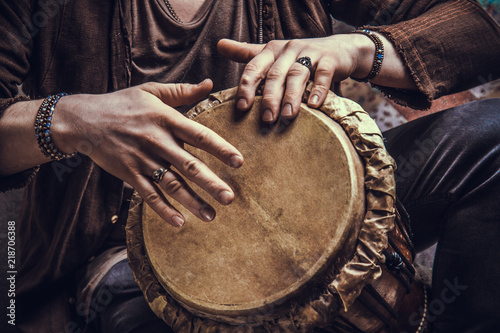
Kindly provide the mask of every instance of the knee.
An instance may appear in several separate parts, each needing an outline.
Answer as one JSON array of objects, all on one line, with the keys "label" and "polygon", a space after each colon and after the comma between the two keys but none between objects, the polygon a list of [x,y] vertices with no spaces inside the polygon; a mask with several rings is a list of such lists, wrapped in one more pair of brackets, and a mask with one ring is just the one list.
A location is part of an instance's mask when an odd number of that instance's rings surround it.
[{"label": "knee", "polygon": [[170,328],[159,318],[152,312],[141,290],[135,281],[131,270],[126,261],[115,264],[102,281],[102,286],[94,293],[96,302],[102,306],[95,324],[102,331],[125,332],[129,333],[148,332],[171,332]]}]

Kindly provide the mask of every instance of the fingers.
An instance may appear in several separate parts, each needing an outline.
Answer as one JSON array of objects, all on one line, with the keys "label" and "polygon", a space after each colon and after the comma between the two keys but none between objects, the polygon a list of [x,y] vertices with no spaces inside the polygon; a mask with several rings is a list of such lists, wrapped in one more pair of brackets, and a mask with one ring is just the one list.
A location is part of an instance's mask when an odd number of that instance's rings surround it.
[{"label": "fingers", "polygon": [[[220,203],[226,205],[233,201],[234,195],[233,190],[200,160],[184,149],[183,142],[206,151],[231,167],[240,167],[244,162],[241,153],[234,147],[210,129],[182,116],[169,119],[175,120],[163,134],[163,136],[150,142],[148,150],[174,166],[182,176],[196,184]],[[189,209],[197,216],[205,220],[211,215],[215,216],[215,212],[211,213],[212,209],[195,194],[175,172],[169,171],[163,178],[171,181],[163,186],[166,192]],[[204,205],[205,211],[197,206]],[[149,170],[157,166],[148,166]],[[176,194],[175,198],[171,193]],[[176,110],[174,115],[178,115]]]},{"label": "fingers", "polygon": [[[165,148],[164,156],[168,156],[169,162],[164,162],[164,165],[170,163],[187,179],[198,185],[202,189],[223,205],[229,205],[234,199],[234,193],[230,187],[223,181],[200,160],[180,147],[175,147],[170,146]],[[205,221],[211,221],[215,216],[215,210],[195,193],[178,173],[172,170],[168,170],[163,176],[159,182],[159,186],[164,190],[167,195],[181,204],[199,218]],[[154,166],[147,167],[152,176],[153,171],[159,169],[159,163]],[[164,213],[167,217],[176,215],[167,209]],[[158,199],[155,195],[152,199]],[[153,180],[151,176],[150,181]]]},{"label": "fingers", "polygon": [[302,40],[293,40],[291,41],[273,41],[268,43],[264,49],[249,62],[245,68],[240,81],[237,94],[237,108],[241,111],[247,111],[253,103],[255,96],[255,92],[261,82],[265,79],[265,83],[261,108],[263,121],[272,123],[276,121],[279,115],[286,119],[292,119],[297,116],[305,86],[311,75],[311,71],[316,64],[313,60],[309,67],[297,62],[298,58],[305,57],[318,59],[320,56],[316,51],[312,50],[305,54],[307,42]]},{"label": "fingers", "polygon": [[172,170],[168,170],[159,184],[167,194],[185,207],[201,220],[207,221],[212,221],[215,217],[215,210],[192,190],[187,184],[181,176]]},{"label": "fingers", "polygon": [[260,83],[266,78],[266,74],[274,62],[275,60],[274,52],[267,46],[263,51],[253,58],[246,66],[241,76],[236,97],[237,102],[236,107],[238,111],[243,112],[248,111],[254,103],[255,93]]},{"label": "fingers", "polygon": [[[289,52],[284,52],[275,62],[267,73],[266,82],[263,93],[262,107],[263,111],[262,120],[268,122],[272,122],[276,121],[279,115],[285,119],[294,119],[298,114],[303,95],[308,81],[314,72],[313,85],[310,96],[307,101],[308,105],[314,108],[318,108],[325,100],[331,85],[335,77],[335,67],[336,63],[332,58],[323,56],[313,51],[306,54],[302,53],[297,56],[295,52],[291,51]],[[305,65],[299,62],[299,59],[305,59]],[[306,66],[308,62],[310,59],[310,66]]]},{"label": "fingers", "polygon": [[208,222],[214,219],[215,215],[215,210],[192,190],[192,189],[179,174],[172,170],[168,169],[164,172],[162,179],[157,183],[165,192],[169,196],[185,207],[200,219]]},{"label": "fingers", "polygon": [[[311,75],[311,71],[316,64],[310,61],[311,57],[317,57],[314,53],[309,55],[297,54],[296,48],[292,46],[284,51],[271,67],[267,73],[262,102],[262,120],[266,122],[275,122],[280,114],[283,119],[294,119],[298,113],[307,82]],[[310,62],[307,66],[297,61],[302,58]]]},{"label": "fingers", "polygon": [[307,103],[310,107],[319,108],[325,100],[330,89],[335,73],[335,62],[331,59],[323,60],[325,59],[320,59],[316,66],[314,76],[314,83],[309,96]]},{"label": "fingers", "polygon": [[[212,221],[215,217],[215,210],[198,195],[186,182],[182,177],[183,176],[196,184],[220,203],[226,205],[231,203],[234,199],[234,191],[200,160],[188,152],[175,140],[168,139],[168,136],[160,140],[153,146],[149,146],[144,157],[140,159],[142,163],[137,169],[142,170],[136,180],[130,182],[137,191],[158,215],[173,226],[182,226],[185,220],[181,213],[176,210],[153,182],[153,173],[160,168],[164,168],[168,170],[163,173],[158,182],[158,186],[171,198],[185,207],[197,217],[204,221]],[[148,157],[153,150],[158,159],[164,162],[155,162]],[[166,168],[171,163],[181,174]]]},{"label": "fingers", "polygon": [[[257,54],[247,64],[241,77],[237,94],[237,109],[242,112],[251,109],[255,96],[255,92],[261,82],[265,81],[261,109],[263,122],[275,122],[279,116],[285,119],[292,119],[297,116],[304,91],[308,80],[313,78],[313,87],[307,102],[310,107],[319,108],[324,101],[333,82],[340,81],[350,76],[355,68],[353,58],[353,47],[349,36],[340,35],[323,38],[282,41],[271,41]],[[253,55],[256,49],[249,50],[242,47],[236,55],[231,55],[235,59],[246,60]],[[228,49],[234,48],[235,42],[222,40],[220,48],[229,53]],[[305,57],[311,59],[310,66],[306,66],[306,62],[300,63],[296,61]]]},{"label": "fingers", "polygon": [[[164,195],[159,189],[160,188],[171,198],[186,208],[197,217],[202,220],[208,222],[213,220],[216,214],[214,209],[199,196],[192,189],[179,174],[172,170],[168,169],[163,175],[156,187],[151,176],[141,175],[134,187],[137,191],[144,199],[147,204],[163,219],[174,226],[179,227],[185,223],[185,219],[183,215],[173,207]],[[231,191],[230,201],[224,197],[224,203],[229,203],[234,197]],[[223,183],[220,179],[215,179],[222,183],[224,191],[229,187]],[[212,173],[211,178],[216,178]],[[218,182],[214,181],[214,185]]]},{"label": "fingers", "polygon": [[[282,103],[281,106],[281,116],[285,119],[294,119],[298,114],[307,82],[311,75],[311,70],[313,67],[312,61],[309,66],[301,65],[295,58],[294,60],[289,69],[287,75],[284,79],[286,86],[284,90]],[[306,59],[306,61],[310,61],[311,57],[299,55],[298,59]]]},{"label": "fingers", "polygon": [[[202,162],[198,159],[185,156],[184,161],[179,165],[179,169],[184,176],[195,183],[208,193],[215,199],[222,204],[227,205],[231,203],[234,199],[234,194],[230,187],[216,175]],[[177,164],[175,160],[173,165]]]},{"label": "fingers", "polygon": [[159,98],[164,103],[172,107],[191,104],[201,100],[209,94],[213,87],[213,82],[209,79],[207,79],[198,84],[183,84],[179,83],[175,84],[166,84],[151,82],[140,85],[139,88],[152,94]]},{"label": "fingers", "polygon": [[[231,167],[240,167],[243,163],[243,157],[238,150],[211,130],[185,117],[169,106],[190,103],[203,97],[212,87],[212,82],[208,80],[196,85],[179,84],[175,85],[153,84],[143,84],[141,88],[161,99],[166,105],[160,106],[162,110],[155,119],[161,130],[149,133],[144,142],[146,156],[154,156],[153,161],[164,161],[163,165],[173,165],[180,173],[169,170],[163,177],[159,185],[168,196],[181,204],[199,218],[205,221],[211,221],[215,216],[215,210],[198,196],[188,185],[182,177],[193,182],[222,204],[226,205],[234,201],[234,194],[231,188],[223,181],[200,160],[185,150],[183,146],[184,142],[208,152]],[[180,213],[174,209],[160,191],[155,186],[151,187],[153,171],[158,169],[162,165],[150,160],[143,160],[142,174],[146,179],[141,181],[145,201],[163,218],[172,225],[179,226],[183,224],[184,219]]]},{"label": "fingers", "polygon": [[217,48],[220,54],[227,58],[237,62],[246,63],[251,60],[264,49],[265,45],[259,44],[252,44],[226,39],[222,39],[217,43]]},{"label": "fingers", "polygon": [[172,127],[172,131],[174,136],[191,145],[207,152],[214,156],[226,164],[232,167],[237,168],[243,165],[244,161],[242,154],[232,145],[210,129],[200,124],[186,118],[182,116]]},{"label": "fingers", "polygon": [[136,184],[132,184],[134,188],[149,206],[164,220],[173,226],[178,227],[182,226],[185,222],[185,220],[181,213],[176,210],[167,200],[159,188],[154,185],[151,180],[143,176],[139,176]]},{"label": "fingers", "polygon": [[[310,70],[296,62],[296,53],[293,49],[287,48],[273,64],[267,73],[265,86],[263,92],[262,107],[262,120],[266,122],[272,122],[276,121],[280,112],[284,118],[294,118],[298,112],[297,102],[291,99],[297,99],[296,94],[300,95],[298,101],[300,105],[300,99],[310,74]],[[287,96],[288,93],[288,101],[285,102],[284,95]],[[297,89],[296,84],[303,87]]]},{"label": "fingers", "polygon": [[[217,47],[220,54],[236,62],[248,63],[240,80],[237,95],[237,104],[236,106],[239,111],[247,111],[253,104],[256,89],[260,83],[265,77],[264,73],[268,69],[266,64],[271,64],[274,60],[274,53],[265,45],[243,43],[227,39],[223,39],[218,42]],[[264,67],[265,71],[261,70]]]},{"label": "fingers", "polygon": [[186,178],[196,184],[220,203],[224,205],[230,204],[234,199],[234,194],[231,188],[223,181],[200,160],[188,152],[182,149],[178,150],[175,152],[168,152],[171,147],[167,147],[167,153],[168,155],[172,156],[170,161],[175,168]]}]

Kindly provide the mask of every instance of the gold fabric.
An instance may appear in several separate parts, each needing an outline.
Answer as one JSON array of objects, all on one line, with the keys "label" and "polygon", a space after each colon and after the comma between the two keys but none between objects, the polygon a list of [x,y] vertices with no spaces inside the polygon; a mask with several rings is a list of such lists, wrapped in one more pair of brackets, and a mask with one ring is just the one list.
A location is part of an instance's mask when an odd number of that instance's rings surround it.
[{"label": "gold fabric", "polygon": [[[382,271],[379,264],[385,260],[381,252],[387,247],[387,233],[394,227],[394,218],[395,182],[394,178],[395,162],[385,149],[381,132],[373,119],[356,103],[350,100],[338,97],[331,92],[324,103],[319,109],[340,124],[348,134],[357,151],[364,160],[366,165],[365,181],[367,212],[358,238],[359,242],[354,257],[342,269],[340,273],[329,286],[330,290],[339,294],[342,300],[346,312],[351,304],[352,305],[365,286],[380,277]],[[311,86],[310,83],[304,97],[304,101],[308,96]]]}]

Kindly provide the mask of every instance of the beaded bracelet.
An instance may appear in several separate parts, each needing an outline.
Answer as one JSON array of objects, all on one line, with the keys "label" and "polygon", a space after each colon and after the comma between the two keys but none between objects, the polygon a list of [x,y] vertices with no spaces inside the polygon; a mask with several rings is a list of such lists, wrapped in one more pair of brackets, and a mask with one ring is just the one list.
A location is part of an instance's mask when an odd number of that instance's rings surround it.
[{"label": "beaded bracelet", "polygon": [[47,97],[44,101],[43,101],[38,111],[36,118],[34,127],[38,145],[42,153],[49,159],[57,161],[73,157],[77,152],[74,152],[69,154],[63,153],[56,148],[50,135],[51,126],[53,113],[56,105],[61,98],[67,95],[66,93],[61,93]]},{"label": "beaded bracelet", "polygon": [[355,79],[361,81],[366,81],[374,79],[380,72],[382,67],[382,63],[384,58],[384,48],[383,43],[378,36],[368,29],[360,29],[352,32],[353,33],[359,33],[367,36],[374,42],[375,46],[375,54],[373,64],[371,70],[368,75],[368,76],[363,79]]}]

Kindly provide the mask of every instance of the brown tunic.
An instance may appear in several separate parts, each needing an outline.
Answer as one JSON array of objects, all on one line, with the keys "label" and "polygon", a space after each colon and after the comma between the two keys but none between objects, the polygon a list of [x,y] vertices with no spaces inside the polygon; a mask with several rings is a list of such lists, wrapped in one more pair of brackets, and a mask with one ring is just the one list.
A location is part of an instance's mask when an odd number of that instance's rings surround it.
[{"label": "brown tunic", "polygon": [[219,91],[226,87],[237,85],[239,80],[239,75],[244,65],[229,60],[219,55],[216,49],[217,42],[223,38],[230,38],[236,40],[250,40],[250,34],[248,20],[249,7],[247,1],[239,0],[232,1],[230,6],[224,1],[206,0],[191,23],[179,23],[171,18],[164,2],[159,0],[147,0],[143,1],[133,0],[131,7],[132,11],[131,84],[135,85],[150,81],[163,82],[200,82],[206,78],[211,78],[214,83],[214,91]]}]

